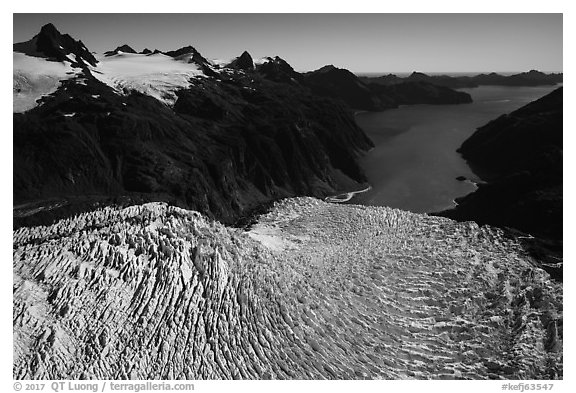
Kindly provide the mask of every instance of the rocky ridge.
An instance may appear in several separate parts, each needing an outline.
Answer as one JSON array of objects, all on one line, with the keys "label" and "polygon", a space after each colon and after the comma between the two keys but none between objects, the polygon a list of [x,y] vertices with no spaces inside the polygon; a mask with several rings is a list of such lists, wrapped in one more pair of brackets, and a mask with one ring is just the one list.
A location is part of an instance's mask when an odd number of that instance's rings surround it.
[{"label": "rocky ridge", "polygon": [[506,238],[499,229],[385,208],[332,204],[309,198],[283,200],[246,233],[207,219],[199,213],[157,203],[119,209],[108,207],[59,221],[52,226],[21,228],[13,234],[14,292],[14,379],[267,379],[378,379],[547,379],[562,378],[562,286],[533,265],[517,241]]}]

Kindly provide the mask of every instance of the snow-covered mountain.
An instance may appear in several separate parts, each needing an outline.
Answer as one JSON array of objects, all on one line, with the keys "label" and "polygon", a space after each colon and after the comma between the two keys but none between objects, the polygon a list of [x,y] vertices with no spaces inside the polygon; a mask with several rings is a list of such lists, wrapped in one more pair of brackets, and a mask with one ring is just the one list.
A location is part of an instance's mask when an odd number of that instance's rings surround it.
[{"label": "snow-covered mountain", "polygon": [[119,94],[128,94],[133,90],[151,96],[168,105],[173,105],[176,99],[175,91],[188,88],[192,79],[214,73],[209,61],[204,58],[191,46],[185,47],[175,51],[137,54],[129,45],[123,45],[96,57],[85,48],[81,41],[75,41],[70,36],[61,34],[52,24],[43,27],[40,33],[28,42],[14,44],[14,112],[22,112],[33,108],[41,97],[52,94],[60,85],[61,81],[75,78],[79,76],[92,76],[111,87]]},{"label": "snow-covered mountain", "polygon": [[[316,73],[302,74],[298,73],[283,59],[277,56],[261,58],[255,61],[246,50],[239,56],[230,60],[206,59],[191,45],[176,50],[164,51],[146,49],[139,54],[126,43],[99,56],[94,56],[81,41],[76,41],[66,34],[62,34],[50,23],[42,28],[40,33],[28,42],[14,44],[14,51],[25,55],[41,58],[49,62],[61,62],[80,69],[85,76],[92,76],[112,87],[119,95],[133,90],[153,97],[169,106],[175,105],[177,90],[186,90],[195,79],[207,76],[217,80],[226,79],[237,73],[257,74],[274,82],[301,84],[310,87],[315,93],[342,98],[356,109],[379,109],[396,106],[402,102],[390,97],[391,91],[373,90],[348,71],[350,82],[343,80],[317,80]],[[27,67],[21,56],[14,58],[14,79],[19,81],[14,87],[15,101],[23,101],[27,103],[15,105],[15,112],[22,112],[31,109],[38,98],[51,94],[59,86],[57,81],[73,78],[68,73],[63,77],[51,71],[51,66],[37,65],[34,71]],[[440,98],[452,103],[465,102],[469,97],[463,93],[439,91],[431,86],[419,91],[418,103],[434,102]],[[362,93],[352,92],[346,85],[351,83],[359,88]],[[36,79],[46,79],[51,82],[35,82]],[[21,87],[27,83],[31,84],[25,88]]]},{"label": "snow-covered mountain", "polygon": [[98,62],[91,52],[87,49],[81,41],[77,41],[66,34],[62,34],[50,23],[41,28],[40,32],[29,41],[13,44],[13,112],[23,112],[29,110],[38,105],[40,99],[53,93],[60,87],[62,81],[78,78],[78,82],[82,84],[83,71],[89,66],[95,67]]},{"label": "snow-covered mountain", "polygon": [[[179,200],[182,205],[231,221],[255,204],[280,195],[308,194],[322,197],[349,186],[356,188],[364,178],[355,161],[358,151],[369,147],[371,143],[351,119],[351,114],[339,103],[315,97],[299,84],[286,85],[274,77],[284,75],[286,67],[263,67],[280,62],[272,59],[254,69],[250,54],[244,53],[229,66],[208,60],[191,45],[172,51],[144,51],[140,53],[125,45],[85,61],[75,45],[64,46],[61,58],[46,56],[37,47],[34,52],[20,53],[23,45],[16,43],[14,56],[15,138],[15,198],[17,204],[57,196],[94,194],[108,196],[122,194],[145,193],[145,199]],[[40,35],[54,37],[52,47],[64,41],[53,27],[44,27]]]},{"label": "snow-covered mountain", "polygon": [[45,58],[52,61],[67,62],[71,63],[74,67],[82,67],[88,65],[96,66],[97,61],[93,55],[80,40],[76,40],[67,34],[61,34],[53,24],[46,24],[41,28],[40,32],[29,41],[14,44],[12,49],[16,52],[23,53],[29,56]]}]

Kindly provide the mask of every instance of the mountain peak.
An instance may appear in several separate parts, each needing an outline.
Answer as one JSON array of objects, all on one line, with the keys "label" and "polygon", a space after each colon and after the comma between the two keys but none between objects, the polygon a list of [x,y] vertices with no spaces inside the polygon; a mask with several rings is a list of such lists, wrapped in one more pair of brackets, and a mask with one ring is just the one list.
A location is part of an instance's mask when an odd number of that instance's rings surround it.
[{"label": "mountain peak", "polygon": [[413,79],[418,78],[428,78],[429,76],[427,74],[420,72],[415,71],[410,74],[409,78]]},{"label": "mountain peak", "polygon": [[273,57],[267,57],[264,59],[268,61],[259,62],[256,66],[257,72],[266,78],[278,82],[287,82],[292,83],[300,79],[302,75],[297,72],[283,59],[278,56]]},{"label": "mountain peak", "polygon": [[28,41],[14,44],[12,50],[34,57],[43,57],[53,61],[64,62],[68,62],[77,67],[83,67],[88,64],[95,66],[97,61],[81,41],[76,40],[67,34],[61,34],[58,30],[51,22],[41,27],[40,32]]},{"label": "mountain peak", "polygon": [[318,77],[327,78],[340,78],[344,77],[356,81],[358,78],[351,72],[345,68],[339,68],[332,64],[328,64],[323,67],[317,69],[317,70],[306,73],[306,75],[313,75]]},{"label": "mountain peak", "polygon": [[199,54],[199,53],[193,46],[189,45],[188,46],[182,47],[178,49],[177,50],[164,52],[167,55],[173,57],[178,57],[187,54]]},{"label": "mountain peak", "polygon": [[44,34],[55,37],[60,35],[60,33],[57,29],[52,23],[48,23],[43,26],[42,27],[40,31],[41,34]]},{"label": "mountain peak", "polygon": [[338,68],[331,64],[327,65],[326,65],[312,72],[322,73],[329,72],[335,70],[339,69]]},{"label": "mountain peak", "polygon": [[240,56],[236,58],[225,67],[246,70],[254,70],[255,67],[253,59],[251,55],[246,51],[244,51]]},{"label": "mountain peak", "polygon": [[137,52],[127,44],[125,44],[120,46],[119,46],[115,49],[112,51],[108,51],[103,54],[106,56],[110,56],[118,54],[120,52],[127,53],[131,53],[136,54]]},{"label": "mountain peak", "polygon": [[[163,52],[166,55],[174,58],[178,60],[186,61],[189,63],[195,63],[202,66],[206,66],[209,63],[207,59],[202,56],[193,46],[190,45],[183,47],[173,51]],[[156,53],[156,50],[153,52]]]}]

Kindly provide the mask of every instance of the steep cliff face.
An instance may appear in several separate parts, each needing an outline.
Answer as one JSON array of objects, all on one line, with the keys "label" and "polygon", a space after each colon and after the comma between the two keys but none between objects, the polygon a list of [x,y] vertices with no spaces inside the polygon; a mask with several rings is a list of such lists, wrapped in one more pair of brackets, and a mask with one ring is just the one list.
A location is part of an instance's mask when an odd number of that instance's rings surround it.
[{"label": "steep cliff face", "polygon": [[496,229],[385,208],[330,204],[309,198],[284,200],[246,233],[209,220],[197,213],[156,203],[119,209],[109,207],[60,221],[49,227],[21,228],[13,233],[14,293],[14,378],[33,379],[222,379],[310,378],[349,379],[385,378],[482,379],[562,379],[562,287],[541,270],[534,267],[520,245]]},{"label": "steep cliff face", "polygon": [[84,84],[66,83],[40,107],[26,113],[14,115],[14,193],[15,205],[37,199],[87,194],[120,195],[128,193],[148,194],[152,199],[164,195],[189,207],[208,213],[225,221],[232,221],[245,210],[257,204],[283,196],[302,194],[322,196],[365,179],[355,160],[359,152],[370,147],[371,142],[355,124],[351,114],[343,107],[329,100],[315,97],[299,89],[261,79],[239,76],[224,81],[198,80],[194,86],[178,92],[178,97],[173,110],[151,97],[133,92],[126,96],[118,96],[109,87],[90,77]]}]

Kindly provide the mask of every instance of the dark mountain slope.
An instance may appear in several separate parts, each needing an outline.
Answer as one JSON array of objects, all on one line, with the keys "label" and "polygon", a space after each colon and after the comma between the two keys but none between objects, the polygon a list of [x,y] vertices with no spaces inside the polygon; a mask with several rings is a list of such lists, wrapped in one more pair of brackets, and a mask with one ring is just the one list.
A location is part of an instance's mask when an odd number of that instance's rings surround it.
[{"label": "dark mountain slope", "polygon": [[304,74],[304,84],[309,87],[314,93],[341,99],[354,109],[375,110],[394,107],[394,102],[384,102],[374,94],[370,90],[367,86],[358,79],[354,74],[347,70],[334,67],[333,65],[327,65],[315,71]]},{"label": "dark mountain slope", "polygon": [[63,82],[63,86],[40,106],[22,114],[14,114],[14,205],[39,200],[85,195],[110,196],[131,195],[144,200],[168,200],[230,223],[258,204],[286,196],[301,195],[324,196],[366,180],[355,159],[359,151],[371,147],[371,142],[357,126],[346,108],[331,100],[312,95],[305,89],[238,72],[222,82],[209,78],[199,78],[193,87],[181,91],[173,110],[149,96],[134,92],[127,96],[119,96],[110,88],[88,75],[86,84],[79,84],[72,80]]},{"label": "dark mountain slope", "polygon": [[[469,138],[464,142],[459,150],[463,157],[486,173],[484,176],[489,179],[493,176],[508,175],[523,170],[535,170],[541,168],[561,168],[562,161],[563,88],[559,88],[547,95],[507,115],[504,115],[480,128]],[[562,175],[561,171],[555,174]]]},{"label": "dark mountain slope", "polygon": [[477,87],[479,85],[473,81],[473,78],[465,76],[459,77],[453,77],[445,75],[437,75],[431,76],[424,73],[418,72],[413,72],[411,75],[404,79],[405,81],[416,82],[424,82],[433,84],[437,86],[441,86],[453,88],[473,87]]},{"label": "dark mountain slope", "polygon": [[424,82],[404,82],[388,86],[377,84],[368,84],[349,71],[329,65],[318,70],[304,74],[302,83],[310,88],[314,93],[341,99],[354,109],[371,110],[380,110],[399,107],[397,105],[418,104],[453,104],[468,103],[472,101],[469,94],[455,91],[445,87],[440,87]]},{"label": "dark mountain slope", "polygon": [[514,228],[530,234],[542,241],[532,242],[530,246],[549,263],[556,263],[562,258],[563,186],[563,89],[559,88],[546,96],[508,115],[503,116],[478,129],[469,139],[465,141],[459,150],[475,172],[489,183],[480,185],[477,191],[459,200],[457,208],[442,213],[444,216],[460,220],[473,220],[479,223]]},{"label": "dark mountain slope", "polygon": [[472,99],[470,95],[466,93],[457,91],[447,87],[438,86],[425,82],[406,82],[388,86],[384,86],[376,84],[369,84],[370,90],[378,95],[382,101],[387,96],[398,105],[433,104],[433,105],[456,104],[471,103]]}]

